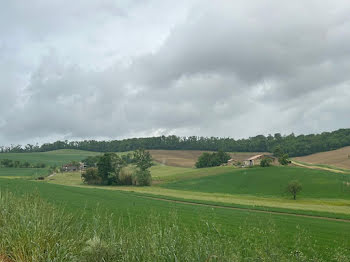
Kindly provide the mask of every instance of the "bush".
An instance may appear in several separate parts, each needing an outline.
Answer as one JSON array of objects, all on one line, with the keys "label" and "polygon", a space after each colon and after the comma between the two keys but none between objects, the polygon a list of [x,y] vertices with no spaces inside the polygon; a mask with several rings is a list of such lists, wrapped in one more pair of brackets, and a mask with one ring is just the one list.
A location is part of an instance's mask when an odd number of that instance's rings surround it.
[{"label": "bush", "polygon": [[231,158],[229,154],[225,152],[221,151],[216,152],[218,153],[207,153],[209,152],[202,153],[201,157],[200,155],[195,165],[197,167],[195,168],[199,168],[210,167],[219,166],[225,163]]},{"label": "bush", "polygon": [[118,177],[119,186],[120,185],[132,185],[133,183],[133,177],[132,173],[124,169],[122,169],[119,174]]},{"label": "bush", "polygon": [[83,181],[83,182],[87,184],[101,184],[102,181],[100,176],[99,176],[97,168],[87,168],[84,173],[83,172],[81,176]]},{"label": "bush", "polygon": [[260,166],[263,167],[269,167],[271,165],[272,159],[267,157],[266,157],[262,159],[260,163]]},{"label": "bush", "polygon": [[288,157],[288,154],[285,154],[281,155],[278,159],[279,163],[282,165],[287,165],[291,162],[288,160],[289,155]]},{"label": "bush", "polygon": [[148,169],[144,170],[136,169],[133,176],[133,184],[139,186],[150,186],[152,182],[152,179],[150,171]]}]

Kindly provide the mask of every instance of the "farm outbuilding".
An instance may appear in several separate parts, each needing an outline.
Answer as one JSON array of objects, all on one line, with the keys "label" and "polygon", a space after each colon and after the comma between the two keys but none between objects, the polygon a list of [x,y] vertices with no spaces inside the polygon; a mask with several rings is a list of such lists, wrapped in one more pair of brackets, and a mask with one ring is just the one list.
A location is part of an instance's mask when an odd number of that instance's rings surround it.
[{"label": "farm outbuilding", "polygon": [[73,172],[81,170],[83,170],[85,167],[83,163],[78,163],[74,164],[71,163],[67,164],[66,164],[62,166],[61,170],[65,172]]},{"label": "farm outbuilding", "polygon": [[244,160],[243,163],[244,167],[254,166],[256,165],[260,165],[261,160],[265,158],[269,158],[273,160],[274,162],[274,158],[270,155],[260,154],[258,155],[256,155]]}]

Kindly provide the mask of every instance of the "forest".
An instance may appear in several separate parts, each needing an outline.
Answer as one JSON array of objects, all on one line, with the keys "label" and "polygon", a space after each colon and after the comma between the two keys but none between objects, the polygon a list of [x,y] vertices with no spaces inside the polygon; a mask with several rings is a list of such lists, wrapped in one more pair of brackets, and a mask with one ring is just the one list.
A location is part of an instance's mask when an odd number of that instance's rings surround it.
[{"label": "forest", "polygon": [[15,152],[13,153],[28,152],[43,152],[61,149],[73,149],[100,152],[123,152],[136,150],[141,148],[149,150],[154,149],[177,150],[201,150],[216,151],[221,150],[227,152],[273,152],[278,147],[291,157],[300,156],[337,149],[346,146],[350,146],[350,128],[346,129],[341,129],[331,132],[325,132],[318,134],[300,135],[296,136],[295,134],[283,135],[279,133],[267,136],[261,135],[244,139],[240,139],[236,140],[232,138],[206,137],[191,136],[187,137],[180,137],[175,135],[118,140],[102,141],[91,140],[77,141],[58,141],[51,143],[47,143],[40,145],[22,145],[0,146],[0,153]]}]

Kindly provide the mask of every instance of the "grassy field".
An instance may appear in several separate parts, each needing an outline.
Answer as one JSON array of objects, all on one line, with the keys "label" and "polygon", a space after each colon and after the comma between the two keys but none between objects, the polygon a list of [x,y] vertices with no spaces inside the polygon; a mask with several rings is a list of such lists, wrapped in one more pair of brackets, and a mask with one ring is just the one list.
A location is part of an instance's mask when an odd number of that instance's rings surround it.
[{"label": "grassy field", "polygon": [[[349,257],[350,250],[346,250],[350,244],[350,223],[346,222],[272,213],[260,213],[251,209],[264,210],[331,217],[350,218],[350,176],[331,172],[294,167],[249,168],[220,167],[199,169],[169,166],[158,164],[150,168],[155,186],[147,187],[138,187],[88,186],[83,184],[79,173],[59,173],[42,181],[31,181],[27,179],[33,175],[34,170],[26,169],[0,169],[0,196],[7,191],[14,192],[18,197],[28,193],[37,195],[54,206],[63,207],[69,213],[87,223],[94,223],[97,217],[113,217],[112,222],[118,224],[120,220],[131,221],[133,229],[143,225],[150,214],[155,214],[160,225],[176,216],[176,226],[180,231],[204,234],[211,239],[217,239],[216,248],[220,246],[219,242],[228,243],[239,240],[252,241],[257,245],[250,258],[262,252],[276,252],[280,255],[274,261],[307,261],[288,257],[297,250],[310,259],[314,253],[320,256],[317,261],[346,261],[332,258],[340,249],[345,251],[339,257]],[[41,154],[45,155],[44,160],[51,163],[63,163],[63,161],[80,160],[92,153],[86,152],[60,150]],[[298,179],[303,185],[303,191],[295,202],[283,190],[291,179]],[[183,200],[194,203],[207,203],[213,206],[203,206],[165,201],[160,199]],[[20,160],[44,162],[39,157],[23,154]],[[268,240],[272,246],[281,245],[274,251],[263,249]],[[235,210],[227,208],[214,208],[216,206],[248,208],[244,210]],[[208,225],[213,225],[214,235],[208,233]],[[218,259],[200,259],[197,261],[221,261]],[[246,259],[250,256],[240,249],[241,254]],[[177,245],[183,246],[185,242],[183,238]],[[191,236],[192,242],[199,238]],[[227,249],[234,250],[229,244],[228,244]],[[250,232],[247,237],[243,231]],[[162,227],[161,232],[169,229]],[[1,244],[0,246],[0,262],[1,260]],[[159,199],[148,198],[153,196]],[[206,241],[204,236],[201,241]],[[165,243],[159,243],[162,247]],[[178,250],[173,252],[183,252]]]},{"label": "grassy field", "polygon": [[291,197],[285,193],[285,189],[289,181],[294,180],[299,180],[303,186],[303,190],[300,194],[300,198],[314,198],[318,199],[323,198],[350,199],[350,176],[343,174],[336,174],[331,172],[297,167],[275,167],[265,168],[255,167],[257,168],[237,169],[232,169],[228,172],[220,175],[200,177],[201,178],[173,182],[162,185],[167,188],[213,193],[240,194],[244,194],[267,197]]},{"label": "grassy field", "polygon": [[[143,223],[145,217],[151,213],[157,214],[163,219],[168,219],[176,214],[180,225],[196,231],[201,230],[203,234],[207,229],[206,222],[215,225],[216,230],[225,236],[221,241],[227,241],[232,237],[240,233],[240,229],[243,227],[249,228],[258,227],[257,235],[260,230],[266,229],[270,230],[274,237],[278,236],[280,243],[283,243],[286,254],[293,250],[295,240],[302,231],[307,242],[312,244],[314,251],[322,255],[325,258],[333,253],[328,250],[346,245],[350,245],[350,240],[348,234],[350,231],[350,223],[335,221],[326,221],[301,217],[289,217],[281,215],[259,214],[246,211],[227,210],[165,202],[145,198],[124,192],[99,189],[81,188],[20,180],[8,179],[0,179],[0,187],[2,191],[9,190],[19,195],[30,192],[34,192],[51,203],[59,206],[63,205],[68,212],[77,215],[85,214],[90,220],[97,213],[101,215],[114,213],[113,221],[117,221],[121,218],[126,219],[131,218],[136,223]],[[306,240],[299,240],[303,243]]]},{"label": "grassy field", "polygon": [[62,165],[69,162],[74,161],[80,161],[85,158],[89,156],[93,156],[101,153],[94,152],[75,150],[57,150],[53,151],[46,152],[30,153],[0,153],[0,159],[6,159],[17,160],[22,162],[27,161],[31,163],[44,163],[48,165]]},{"label": "grassy field", "polygon": [[35,177],[48,174],[48,169],[46,168],[0,168],[0,177],[7,177],[11,178],[20,177],[31,177],[35,176]]},{"label": "grassy field", "polygon": [[338,167],[338,168],[350,170],[350,146],[331,151],[323,152],[310,155],[301,157],[298,157],[294,158],[294,160],[306,163],[320,165],[324,165],[334,167]]}]

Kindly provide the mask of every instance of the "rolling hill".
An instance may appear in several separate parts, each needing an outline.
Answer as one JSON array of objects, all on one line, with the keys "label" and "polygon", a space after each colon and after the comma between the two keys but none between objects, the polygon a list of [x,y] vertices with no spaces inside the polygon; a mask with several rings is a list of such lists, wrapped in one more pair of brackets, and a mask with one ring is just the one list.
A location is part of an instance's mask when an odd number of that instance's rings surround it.
[{"label": "rolling hill", "polygon": [[350,169],[350,146],[346,147],[344,147],[340,149],[309,155],[308,156],[298,157],[294,158],[294,160],[306,163],[318,165],[327,165],[345,169]]}]

